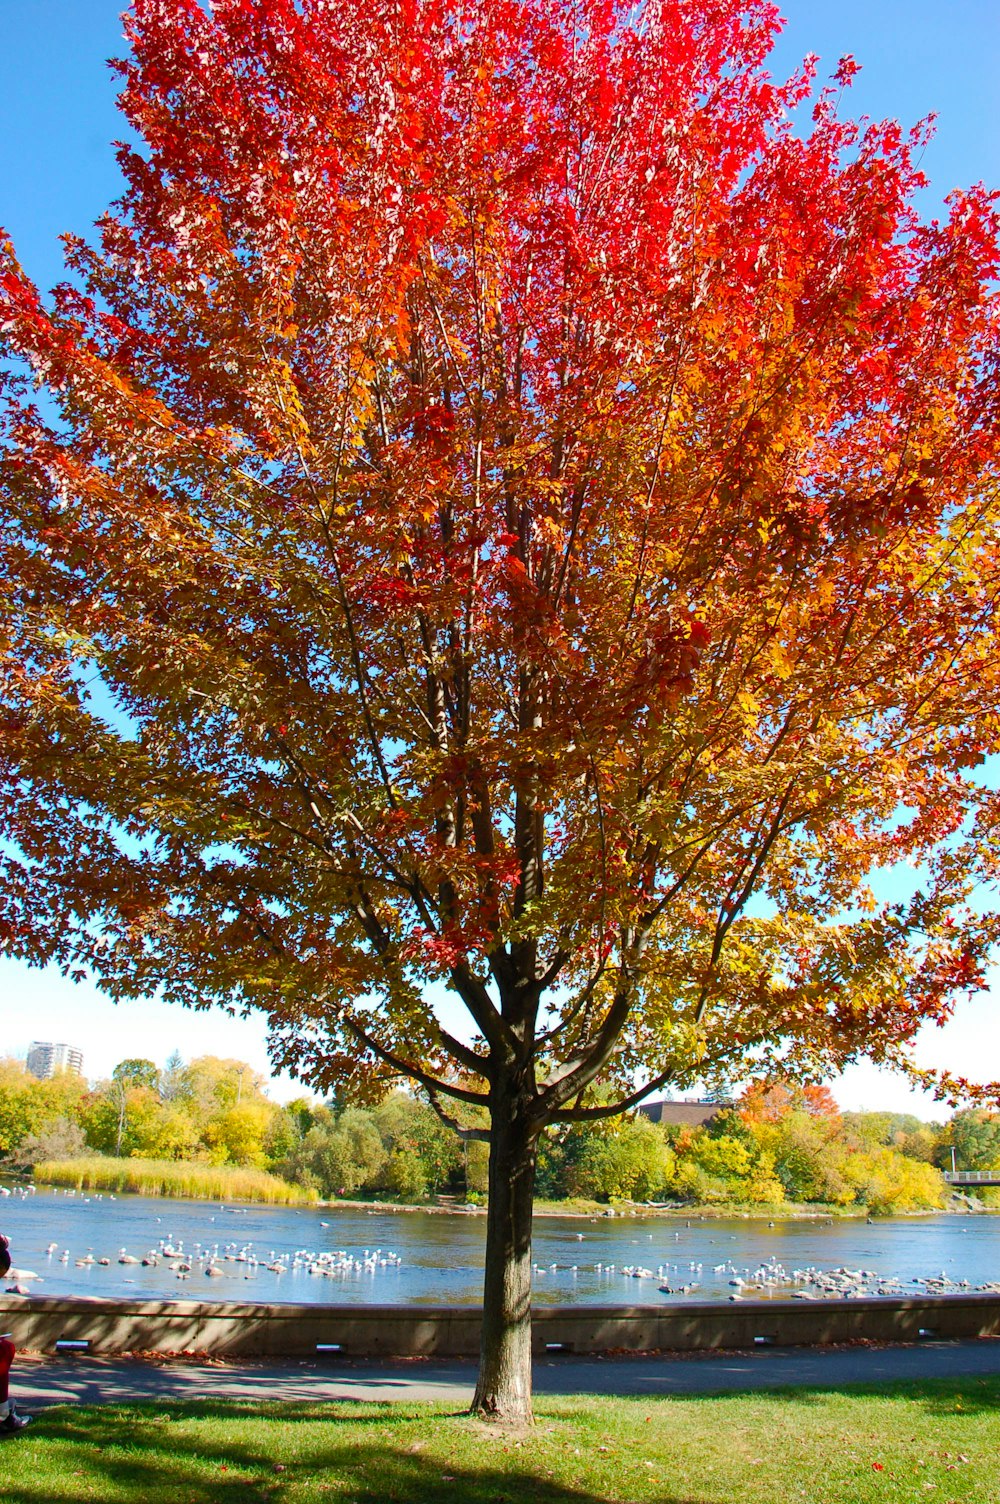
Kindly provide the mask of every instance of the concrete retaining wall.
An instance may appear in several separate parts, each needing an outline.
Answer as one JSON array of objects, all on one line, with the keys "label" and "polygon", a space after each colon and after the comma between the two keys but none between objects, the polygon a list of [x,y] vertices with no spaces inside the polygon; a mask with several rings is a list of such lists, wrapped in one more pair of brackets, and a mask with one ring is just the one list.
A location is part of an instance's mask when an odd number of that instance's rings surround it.
[{"label": "concrete retaining wall", "polygon": [[[475,1356],[479,1348],[480,1315],[477,1307],[266,1305],[225,1302],[0,1296],[0,1330],[10,1330],[18,1347],[52,1352],[60,1341],[86,1342],[94,1353],[191,1350],[247,1356],[314,1355],[323,1344],[348,1356]],[[652,1306],[536,1307],[533,1314],[533,1342],[536,1353],[556,1349],[584,1354],[615,1350],[672,1351],[822,1344],[862,1339],[912,1341],[928,1336],[957,1339],[1000,1335],[1000,1297],[977,1295],[800,1302],[780,1300]]]}]

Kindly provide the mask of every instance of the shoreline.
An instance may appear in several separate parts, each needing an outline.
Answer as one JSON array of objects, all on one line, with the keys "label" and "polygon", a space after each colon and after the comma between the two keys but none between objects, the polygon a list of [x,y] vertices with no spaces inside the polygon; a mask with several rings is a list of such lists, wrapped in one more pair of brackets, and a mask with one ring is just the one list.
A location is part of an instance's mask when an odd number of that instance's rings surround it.
[{"label": "shoreline", "polygon": [[[557,1204],[544,1202],[534,1210],[534,1220],[559,1219],[594,1222],[606,1219],[650,1219],[696,1221],[731,1220],[762,1221],[770,1225],[788,1221],[811,1221],[830,1225],[843,1221],[887,1222],[931,1217],[997,1214],[1000,1208],[959,1206],[926,1208],[874,1215],[863,1207],[829,1208],[821,1204],[790,1204],[776,1208],[750,1209],[745,1207],[698,1204],[673,1206],[621,1203],[611,1207],[596,1202],[592,1208],[562,1208]],[[318,1202],[317,1206],[326,1212],[347,1211],[366,1214],[419,1212],[439,1216],[485,1217],[487,1207],[472,1204],[410,1203],[339,1199]]]},{"label": "shoreline", "polygon": [[[1000,1214],[1000,1208],[966,1203],[874,1214],[863,1206],[833,1207],[820,1203],[788,1203],[778,1206],[664,1203],[557,1203],[541,1200],[534,1208],[534,1220],[566,1220],[595,1222],[607,1219],[644,1219],[685,1222],[723,1220],[763,1222],[770,1225],[788,1221],[826,1223],[866,1221],[879,1222],[937,1217]],[[413,1213],[453,1217],[486,1217],[487,1206],[448,1198],[426,1203],[408,1203],[371,1199],[339,1199],[305,1202],[248,1200],[238,1196],[199,1195],[123,1190],[113,1192],[119,1196],[141,1196],[154,1201],[186,1200],[211,1204],[315,1210],[327,1213],[348,1212],[370,1215]],[[15,1184],[23,1195],[29,1186],[77,1194],[107,1194],[106,1187],[70,1187],[59,1181],[26,1180],[19,1176],[3,1176],[0,1181]]]}]

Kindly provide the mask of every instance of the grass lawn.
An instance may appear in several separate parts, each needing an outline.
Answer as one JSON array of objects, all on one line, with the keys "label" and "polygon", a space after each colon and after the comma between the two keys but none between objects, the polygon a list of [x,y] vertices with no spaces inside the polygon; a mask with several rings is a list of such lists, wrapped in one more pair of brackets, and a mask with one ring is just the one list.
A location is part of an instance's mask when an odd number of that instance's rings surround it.
[{"label": "grass lawn", "polygon": [[645,1400],[539,1399],[535,1431],[517,1436],[495,1431],[439,1405],[277,1404],[265,1411],[242,1404],[197,1403],[97,1408],[56,1406],[42,1412],[29,1431],[0,1441],[0,1495],[7,1504],[69,1504],[84,1500],[185,1504],[209,1501],[347,1504],[438,1504],[594,1504],[598,1501],[661,1504],[862,1504],[911,1504],[1000,1504],[1000,1378],[837,1392],[799,1391],[761,1395]]}]

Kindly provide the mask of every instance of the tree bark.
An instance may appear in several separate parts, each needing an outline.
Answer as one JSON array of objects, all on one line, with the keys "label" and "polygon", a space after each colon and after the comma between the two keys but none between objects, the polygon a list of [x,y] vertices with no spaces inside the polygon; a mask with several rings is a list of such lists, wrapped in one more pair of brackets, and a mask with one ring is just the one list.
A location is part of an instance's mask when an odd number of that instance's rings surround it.
[{"label": "tree bark", "polygon": [[471,1411],[499,1423],[515,1426],[532,1425],[531,1310],[531,1237],[537,1138],[515,1093],[501,1086],[492,1093],[486,1248],[480,1368]]}]

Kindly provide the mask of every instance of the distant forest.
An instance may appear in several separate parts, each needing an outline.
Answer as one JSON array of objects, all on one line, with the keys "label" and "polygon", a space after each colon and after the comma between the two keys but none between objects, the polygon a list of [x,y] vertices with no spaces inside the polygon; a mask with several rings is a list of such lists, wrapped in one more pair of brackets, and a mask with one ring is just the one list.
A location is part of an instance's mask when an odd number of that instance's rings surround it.
[{"label": "distant forest", "polygon": [[[283,1106],[267,1098],[264,1080],[243,1062],[207,1056],[184,1062],[176,1053],[162,1069],[147,1059],[122,1060],[108,1080],[93,1085],[69,1072],[39,1082],[15,1059],[0,1060],[0,1158],[7,1169],[31,1171],[68,1183],[85,1161],[93,1184],[94,1162],[153,1161],[192,1170],[180,1194],[189,1194],[200,1169],[266,1172],[299,1195],[339,1198],[384,1198],[414,1204],[445,1194],[476,1203],[486,1196],[486,1145],[461,1141],[424,1102],[400,1090],[366,1107],[300,1098]],[[753,1087],[704,1127],[658,1125],[642,1114],[547,1132],[538,1147],[538,1197],[546,1201],[649,1202],[764,1208],[806,1203],[885,1214],[945,1207],[953,1197],[940,1172],[955,1159],[960,1169],[1000,1168],[1000,1116],[978,1108],[957,1112],[945,1123],[929,1123],[905,1114],[840,1112],[827,1089],[778,1083]],[[1000,1205],[996,1192],[982,1191],[981,1202]]]}]

